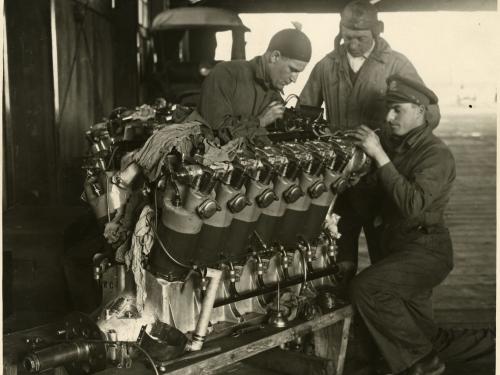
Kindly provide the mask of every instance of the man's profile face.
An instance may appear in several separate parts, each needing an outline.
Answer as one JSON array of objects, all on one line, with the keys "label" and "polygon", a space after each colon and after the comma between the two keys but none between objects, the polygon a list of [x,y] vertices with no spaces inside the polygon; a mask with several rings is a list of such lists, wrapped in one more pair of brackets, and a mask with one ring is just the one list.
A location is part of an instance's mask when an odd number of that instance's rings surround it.
[{"label": "man's profile face", "polygon": [[273,87],[278,90],[282,90],[285,86],[297,80],[299,73],[303,71],[308,63],[300,60],[292,59],[282,56],[279,51],[273,51],[270,56],[269,71],[269,76]]},{"label": "man's profile face", "polygon": [[355,30],[347,28],[345,26],[341,26],[341,35],[343,39],[349,53],[354,57],[358,57],[362,56],[370,50],[374,42],[374,38],[370,30]]},{"label": "man's profile face", "polygon": [[423,118],[425,111],[423,107],[410,103],[390,103],[388,106],[388,111],[386,119],[390,126],[393,135],[404,136],[413,129],[423,124]]}]

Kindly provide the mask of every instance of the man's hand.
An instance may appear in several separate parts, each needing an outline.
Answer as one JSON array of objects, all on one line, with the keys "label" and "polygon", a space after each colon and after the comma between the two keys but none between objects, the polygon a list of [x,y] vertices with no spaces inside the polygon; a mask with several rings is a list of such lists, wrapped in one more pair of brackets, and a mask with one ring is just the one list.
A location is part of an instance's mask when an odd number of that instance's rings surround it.
[{"label": "man's hand", "polygon": [[361,125],[360,127],[353,131],[351,135],[358,141],[354,143],[361,148],[365,153],[376,161],[378,167],[381,167],[391,161],[383,149],[381,144],[379,138],[375,132],[365,125]]},{"label": "man's hand", "polygon": [[265,127],[270,124],[277,120],[282,118],[285,108],[283,104],[277,101],[273,101],[268,105],[258,117],[260,123],[260,127]]}]

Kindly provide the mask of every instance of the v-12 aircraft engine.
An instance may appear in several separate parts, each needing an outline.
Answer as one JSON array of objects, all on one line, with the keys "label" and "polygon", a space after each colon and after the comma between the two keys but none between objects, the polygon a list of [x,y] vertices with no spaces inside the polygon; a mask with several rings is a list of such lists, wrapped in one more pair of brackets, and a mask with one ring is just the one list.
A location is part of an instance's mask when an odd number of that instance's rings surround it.
[{"label": "v-12 aircraft engine", "polygon": [[[85,166],[88,176],[83,197],[91,204],[99,221],[104,225],[104,236],[116,251],[113,257],[96,254],[94,277],[103,287],[103,304],[93,323],[84,319],[89,331],[107,344],[83,344],[59,349],[58,357],[84,363],[99,353],[98,358],[113,356],[114,363],[128,364],[129,357],[118,349],[122,343],[145,341],[153,348],[162,343],[161,334],[168,326],[187,340],[179,339],[183,350],[199,351],[206,339],[232,331],[241,324],[262,322],[268,313],[278,288],[294,293],[299,299],[304,291],[320,291],[323,286],[334,285],[338,270],[336,263],[336,230],[324,226],[325,218],[330,214],[336,195],[369,170],[371,161],[354,143],[347,133],[329,134],[317,115],[302,118],[296,110],[289,118],[294,123],[278,125],[267,137],[250,143],[238,138],[221,147],[207,128],[194,115],[180,123],[173,121],[172,109],[164,104],[156,107],[142,107],[123,116],[123,110],[107,122],[93,126],[87,134],[91,147]],[[32,373],[56,364],[42,360],[48,351],[28,356],[24,364]],[[164,353],[153,358],[161,362],[169,356]]]}]

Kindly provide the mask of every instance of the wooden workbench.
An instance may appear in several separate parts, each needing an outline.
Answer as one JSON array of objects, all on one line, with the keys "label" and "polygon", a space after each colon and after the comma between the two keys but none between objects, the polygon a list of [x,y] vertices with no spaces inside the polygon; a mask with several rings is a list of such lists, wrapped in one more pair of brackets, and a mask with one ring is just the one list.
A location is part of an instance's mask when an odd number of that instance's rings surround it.
[{"label": "wooden workbench", "polygon": [[[330,353],[334,353],[336,358],[329,358],[336,362],[336,374],[341,375],[343,371],[349,331],[353,312],[351,306],[346,306],[308,321],[297,320],[291,323],[285,328],[265,327],[256,331],[250,332],[237,337],[226,337],[207,342],[203,348],[221,347],[221,351],[215,354],[189,360],[180,360],[166,368],[167,373],[173,375],[197,375],[220,374],[225,368],[253,356],[291,341],[307,334],[333,325],[338,335],[336,348],[330,349]],[[15,368],[14,358],[19,358],[19,353],[13,352],[22,340],[16,333],[4,337],[4,358],[8,358],[7,362],[11,366],[6,373],[13,374],[18,374]],[[132,375],[153,374],[152,370],[144,365],[141,361],[135,360],[131,368],[127,369],[109,368],[95,374],[102,375]],[[24,337],[32,335],[37,329],[33,329],[33,332],[24,331],[20,333]],[[58,370],[58,374],[65,373]],[[37,333],[41,333],[39,327]]]}]

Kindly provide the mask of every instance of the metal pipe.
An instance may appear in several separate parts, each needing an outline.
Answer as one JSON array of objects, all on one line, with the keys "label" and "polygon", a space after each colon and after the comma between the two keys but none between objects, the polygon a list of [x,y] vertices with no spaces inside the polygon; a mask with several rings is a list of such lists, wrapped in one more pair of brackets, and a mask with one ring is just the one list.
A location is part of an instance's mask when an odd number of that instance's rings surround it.
[{"label": "metal pipe", "polygon": [[304,259],[305,257],[307,268],[307,270],[309,273],[314,271],[313,264],[312,265],[313,257],[311,247],[309,242],[305,240],[302,236],[299,236],[298,241],[299,248],[302,253],[305,254]]},{"label": "metal pipe", "polygon": [[238,295],[238,293],[236,287],[236,272],[234,268],[234,266],[232,262],[229,262],[230,276],[230,281],[229,292],[232,298]]},{"label": "metal pipe", "polygon": [[203,300],[201,312],[194,332],[192,341],[187,345],[186,349],[189,351],[196,351],[201,350],[207,333],[210,318],[213,308],[219,284],[222,277],[222,271],[220,270],[209,268],[207,271],[207,276],[211,279],[205,296]]},{"label": "metal pipe", "polygon": [[64,343],[37,351],[29,354],[23,361],[23,365],[26,370],[31,373],[36,373],[55,368],[71,362],[82,362],[88,360],[90,356],[91,344],[80,342],[67,342],[69,343]]},{"label": "metal pipe", "polygon": [[281,261],[283,276],[285,280],[289,279],[290,278],[288,270],[288,255],[284,248],[285,247],[281,245],[277,245],[279,246],[279,251],[281,255]]},{"label": "metal pipe", "polygon": [[[246,299],[273,292],[277,290],[277,284],[273,284],[259,289],[243,293],[236,297],[226,299],[215,302],[213,306],[215,308]],[[327,268],[318,270],[308,274],[307,277],[308,280],[312,280],[335,274],[337,268]],[[297,275],[285,280],[280,282],[280,288],[283,288],[303,283],[304,281],[304,275]]]}]

